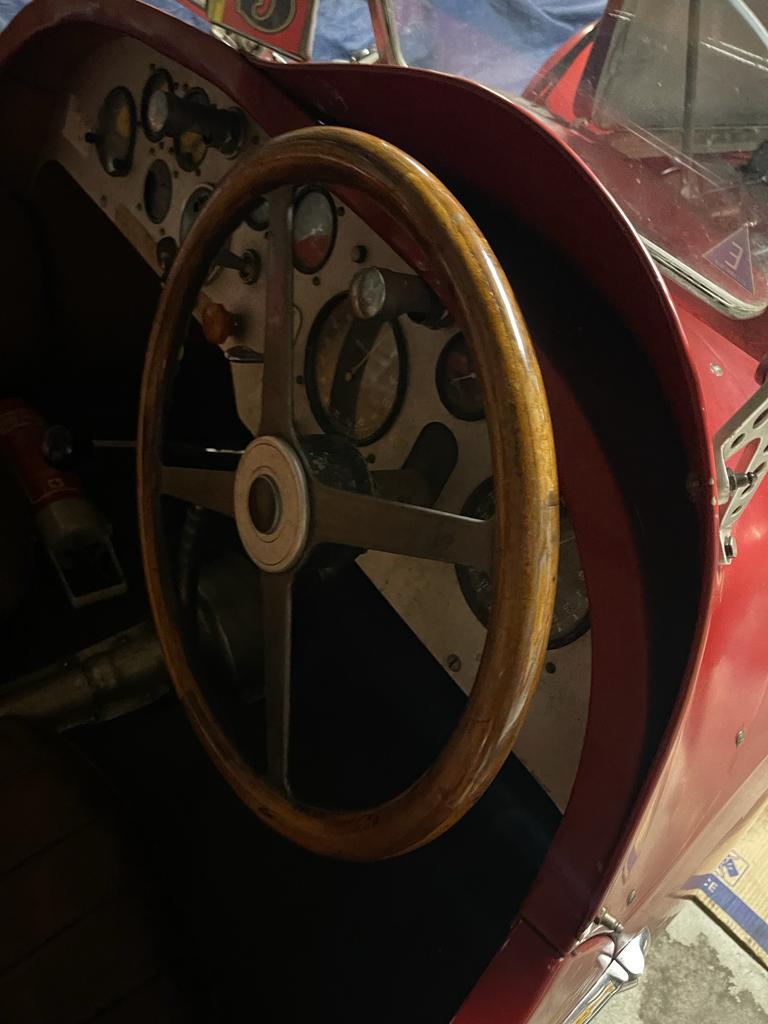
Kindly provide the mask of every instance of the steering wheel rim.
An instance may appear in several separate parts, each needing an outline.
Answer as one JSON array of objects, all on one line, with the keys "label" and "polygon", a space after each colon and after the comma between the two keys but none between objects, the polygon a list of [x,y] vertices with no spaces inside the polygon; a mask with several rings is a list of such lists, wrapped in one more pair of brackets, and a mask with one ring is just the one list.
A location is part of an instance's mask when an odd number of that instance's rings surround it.
[{"label": "steering wheel rim", "polygon": [[[349,129],[315,126],[270,140],[254,157],[235,166],[220,183],[185,239],[163,290],[150,337],[142,382],[137,453],[139,527],[149,599],[165,659],[178,695],[209,756],[245,804],[271,827],[316,853],[358,860],[379,860],[411,851],[442,834],[479,799],[508,756],[536,687],[547,645],[555,595],[559,508],[553,435],[544,389],[534,351],[514,295],[486,240],[465,210],[439,180],[411,157],[381,139]],[[486,643],[474,685],[459,723],[436,760],[411,786],[386,803],[360,811],[334,811],[304,806],[291,797],[278,771],[259,776],[244,759],[211,710],[188,659],[182,639],[182,621],[161,524],[161,495],[168,494],[233,514],[238,477],[200,483],[188,470],[183,477],[161,463],[164,412],[187,323],[216,251],[260,195],[272,194],[267,286],[262,428],[241,459],[239,488],[242,492],[245,457],[259,440],[290,448],[296,441],[291,410],[292,364],[292,342],[292,263],[290,253],[290,187],[309,181],[356,189],[373,199],[397,223],[406,224],[429,265],[433,281],[472,348],[484,399],[496,496],[496,513],[482,535],[450,517],[437,523],[434,559],[457,553],[493,563],[493,602]],[[265,650],[268,690],[268,720],[287,730],[286,694],[269,696],[270,660],[285,679],[285,632],[290,656],[290,591],[296,552],[282,561],[283,571],[263,571],[266,635],[281,634],[280,651]],[[344,491],[344,509],[328,492],[332,489],[309,480],[307,540],[366,546],[355,524],[376,499]],[[287,765],[287,735],[275,737],[269,731],[269,765],[275,749]],[[339,536],[339,516],[352,535]],[[401,505],[393,514],[408,521]],[[287,624],[278,617],[288,607]],[[298,466],[288,457],[290,472]]]}]

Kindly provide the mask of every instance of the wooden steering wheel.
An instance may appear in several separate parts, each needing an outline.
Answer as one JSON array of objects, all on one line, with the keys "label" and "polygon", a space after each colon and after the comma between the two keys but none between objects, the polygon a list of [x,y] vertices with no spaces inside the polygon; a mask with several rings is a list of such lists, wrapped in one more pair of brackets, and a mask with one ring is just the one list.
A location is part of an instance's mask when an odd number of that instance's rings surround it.
[{"label": "wooden steering wheel", "polygon": [[[553,437],[546,398],[534,351],[512,291],[485,238],[455,197],[424,167],[394,146],[362,132],[317,126],[278,137],[228,173],[199,216],[179,252],[161,298],[149,342],[142,387],[138,443],[139,525],[150,601],[164,655],[178,694],[209,755],[239,796],[262,820],[300,845],[320,854],[373,861],[403,854],[441,835],[478,800],[506,760],[537,685],[549,635],[556,584],[559,508]],[[356,190],[372,199],[396,224],[405,225],[425,258],[432,281],[470,344],[481,384],[492,455],[497,512],[492,520],[479,520],[327,486],[312,475],[296,432],[293,413],[293,278],[291,236],[291,187],[309,182]],[[438,560],[493,571],[493,602],[486,643],[475,683],[460,721],[436,760],[410,787],[386,803],[360,811],[331,811],[301,804],[290,794],[288,760],[292,636],[292,591],[295,575],[314,548],[329,543]],[[181,468],[162,464],[164,419],[181,343],[210,263],[260,196],[270,195],[261,429],[231,472]],[[243,756],[212,708],[192,668],[182,640],[182,616],[161,524],[161,495],[169,495],[234,517],[245,552],[261,571],[265,678],[267,770],[259,775]]]}]

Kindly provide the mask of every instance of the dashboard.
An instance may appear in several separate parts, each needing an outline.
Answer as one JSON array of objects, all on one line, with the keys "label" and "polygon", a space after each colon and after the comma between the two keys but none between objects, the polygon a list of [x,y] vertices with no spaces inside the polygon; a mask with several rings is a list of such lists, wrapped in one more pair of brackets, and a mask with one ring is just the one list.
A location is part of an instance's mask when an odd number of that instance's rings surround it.
[{"label": "dashboard", "polygon": [[[422,481],[425,501],[440,509],[488,518],[494,510],[490,452],[479,386],[468,344],[451,318],[402,314],[385,322],[359,320],[350,301],[350,287],[376,275],[413,277],[413,269],[346,204],[315,182],[295,191],[293,215],[295,414],[300,435],[337,434],[357,447],[382,487],[408,470]],[[59,162],[162,280],[167,276],[180,245],[218,182],[236,162],[255,156],[268,137],[256,119],[219,89],[135,40],[121,39],[102,44],[79,68],[62,99],[61,118],[45,141],[41,162]],[[563,506],[557,603],[544,674],[514,752],[563,811],[575,779],[586,726],[591,665],[588,599],[573,526]],[[367,551],[357,563],[463,691],[470,691],[484,646],[491,594],[490,578],[482,571]],[[253,209],[218,254],[202,290],[196,314],[205,323],[206,310],[225,307],[238,327],[221,338],[221,355],[230,365],[239,419],[255,434],[260,420],[265,289],[263,272],[269,229],[269,197],[254,197]]]}]

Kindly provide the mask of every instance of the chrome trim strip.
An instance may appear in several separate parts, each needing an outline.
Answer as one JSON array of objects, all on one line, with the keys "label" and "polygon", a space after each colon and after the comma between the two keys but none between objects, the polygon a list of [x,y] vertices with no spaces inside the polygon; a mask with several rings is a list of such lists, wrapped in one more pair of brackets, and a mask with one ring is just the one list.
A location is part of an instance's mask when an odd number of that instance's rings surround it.
[{"label": "chrome trim strip", "polygon": [[652,257],[664,272],[682,286],[710,302],[717,307],[719,311],[734,319],[747,319],[756,317],[763,313],[766,308],[765,304],[750,304],[741,302],[675,257],[654,243],[641,236],[642,241]]},{"label": "chrome trim strip", "polygon": [[368,0],[376,47],[379,55],[379,63],[407,66],[401,49],[395,16],[390,0]]},{"label": "chrome trim strip", "polygon": [[632,938],[627,940],[621,934],[617,936],[613,954],[600,954],[597,961],[603,968],[602,974],[564,1019],[562,1024],[586,1024],[594,1019],[599,1012],[611,998],[618,993],[634,987],[645,970],[645,962],[650,944],[650,931],[646,928]]}]

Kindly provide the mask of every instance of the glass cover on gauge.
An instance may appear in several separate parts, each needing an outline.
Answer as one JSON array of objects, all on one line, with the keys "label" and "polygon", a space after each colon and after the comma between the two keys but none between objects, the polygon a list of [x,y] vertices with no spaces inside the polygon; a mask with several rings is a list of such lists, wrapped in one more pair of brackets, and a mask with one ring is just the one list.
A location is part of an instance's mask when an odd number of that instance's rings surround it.
[{"label": "glass cover on gauge", "polygon": [[184,206],[181,217],[180,226],[180,242],[183,242],[200,213],[212,194],[213,190],[212,186],[208,185],[201,185],[192,192]]},{"label": "glass cover on gauge", "polygon": [[159,92],[173,92],[173,82],[169,73],[163,69],[158,69],[150,76],[143,90],[141,106],[142,125],[147,138],[153,142],[159,142],[163,137],[163,131],[153,129],[148,116],[149,105],[153,95]]},{"label": "glass cover on gauge", "polygon": [[136,110],[133,98],[129,90],[123,87],[117,87],[108,94],[99,111],[97,129],[94,137],[98,154],[103,167],[111,176],[126,176],[131,170],[136,131]]},{"label": "glass cover on gauge", "polygon": [[[174,151],[181,170],[194,171],[200,167],[208,151],[208,145],[203,135],[193,130],[185,130],[174,140]],[[209,105],[209,99],[202,89],[196,88],[189,91],[185,97],[188,101],[205,105]]]},{"label": "glass cover on gauge", "polygon": [[[560,542],[558,575],[553,620],[548,645],[549,649],[562,647],[577,639],[589,628],[589,606],[584,575],[578,551],[574,529],[566,509],[560,504]],[[489,573],[471,567],[457,566],[456,572],[464,597],[474,614],[483,625],[487,627],[490,617],[492,598],[492,583]],[[472,493],[462,509],[462,514],[479,519],[489,519],[495,514],[495,498],[492,480],[487,479]]]},{"label": "glass cover on gauge", "polygon": [[366,321],[356,319],[346,296],[338,296],[321,311],[312,328],[306,352],[305,375],[307,393],[316,418],[325,431],[345,437],[356,445],[369,444],[383,435],[393,423],[400,409],[405,389],[407,370],[404,338],[397,322]]},{"label": "glass cover on gauge", "polygon": [[265,231],[269,226],[269,200],[265,197],[259,197],[252,209],[246,216],[245,220],[247,225],[253,230],[258,231]]},{"label": "glass cover on gauge", "polygon": [[480,382],[475,368],[472,354],[463,334],[457,334],[447,342],[438,360],[436,371],[436,382],[439,395],[443,404],[450,413],[461,420],[474,421],[484,418],[484,412]]},{"label": "glass cover on gauge", "polygon": [[172,196],[172,177],[170,169],[164,160],[155,160],[147,173],[144,186],[144,207],[149,218],[153,223],[158,224],[162,222],[169,212]]},{"label": "glass cover on gauge", "polygon": [[558,578],[552,627],[549,644],[550,649],[566,646],[584,634],[589,627],[589,605],[586,584],[578,549],[574,527],[566,509],[560,504],[560,536]]},{"label": "glass cover on gauge", "polygon": [[293,258],[296,269],[305,274],[315,274],[322,268],[329,258],[335,242],[337,224],[335,207],[329,195],[320,189],[311,188],[300,194],[295,204],[293,214]]}]

